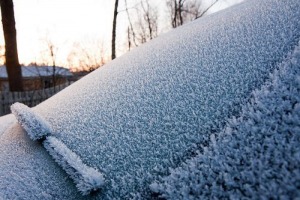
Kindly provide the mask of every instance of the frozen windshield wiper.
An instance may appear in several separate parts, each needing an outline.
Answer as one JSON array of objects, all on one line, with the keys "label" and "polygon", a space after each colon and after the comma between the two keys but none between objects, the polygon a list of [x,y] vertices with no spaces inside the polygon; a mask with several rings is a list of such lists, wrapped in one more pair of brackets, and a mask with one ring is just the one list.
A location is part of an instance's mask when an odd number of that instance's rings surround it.
[{"label": "frozen windshield wiper", "polygon": [[27,106],[21,103],[16,103],[11,106],[11,110],[17,119],[19,124],[23,127],[28,134],[31,139],[35,141],[41,141],[44,146],[49,153],[54,159],[66,172],[74,181],[79,191],[84,195],[86,195],[94,191],[96,191],[102,188],[105,182],[104,179],[103,174],[98,171],[97,169],[90,167],[83,163],[79,156],[67,147],[63,142],[59,140],[55,137],[50,135],[52,132],[49,124],[40,116]]}]

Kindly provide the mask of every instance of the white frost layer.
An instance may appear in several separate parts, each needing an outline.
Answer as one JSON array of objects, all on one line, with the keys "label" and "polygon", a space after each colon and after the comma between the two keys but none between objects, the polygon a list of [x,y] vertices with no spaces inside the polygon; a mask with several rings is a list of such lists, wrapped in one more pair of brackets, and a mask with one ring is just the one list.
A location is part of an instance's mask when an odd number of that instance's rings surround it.
[{"label": "white frost layer", "polygon": [[28,134],[31,139],[33,140],[37,140],[45,138],[45,137],[51,133],[51,131],[50,127],[46,121],[40,116],[27,106],[21,103],[16,103],[12,104],[11,109],[12,113],[14,114],[16,118],[19,123],[25,130]]},{"label": "white frost layer", "polygon": [[[276,66],[297,44],[300,34],[300,0],[250,0],[224,11],[200,19],[160,36],[152,41],[133,50],[127,54],[116,59],[75,83],[65,90],[37,106],[35,110],[48,120],[55,131],[57,138],[62,140],[72,151],[77,152],[93,166],[105,171],[106,184],[103,192],[99,193],[99,198],[107,199],[130,198],[131,193],[140,192],[144,194],[147,187],[158,174],[165,174],[169,167],[176,168],[181,162],[189,157],[200,144],[209,143],[210,135],[221,131],[225,125],[228,118],[241,112],[241,108],[248,100],[252,91],[260,87],[274,70]],[[142,199],[147,199],[146,194]]]},{"label": "white frost layer", "polygon": [[271,77],[271,81],[260,90],[255,91],[252,96],[251,102],[243,107],[241,117],[231,119],[227,125],[219,135],[211,135],[210,145],[195,157],[189,160],[182,166],[172,170],[170,176],[162,178],[162,183],[154,182],[150,187],[153,192],[160,193],[162,197],[169,199],[279,199],[297,199],[300,195],[300,83],[300,43],[292,55]]},{"label": "white frost layer", "polygon": [[48,136],[51,132],[50,126],[47,123],[43,118],[35,113],[27,106],[23,104],[19,103],[14,103],[11,107],[12,112],[16,117],[19,123],[25,130],[28,134],[32,140],[37,140],[41,139],[46,138],[43,143],[45,147],[50,154],[54,159],[70,176],[74,181],[78,189],[81,193],[85,195],[97,190],[103,186],[104,182],[104,178],[102,174],[95,169],[87,166],[81,160],[81,159],[64,144],[53,136]]},{"label": "white frost layer", "polygon": [[8,128],[14,123],[16,122],[16,121],[15,117],[11,114],[3,116],[0,117],[0,137],[7,129]]},{"label": "white frost layer", "polygon": [[86,195],[93,191],[100,189],[104,184],[104,177],[99,171],[84,164],[78,155],[73,152],[64,144],[53,136],[48,136],[44,142],[43,141],[44,146],[57,163],[67,172],[74,181],[79,191],[84,195]]}]

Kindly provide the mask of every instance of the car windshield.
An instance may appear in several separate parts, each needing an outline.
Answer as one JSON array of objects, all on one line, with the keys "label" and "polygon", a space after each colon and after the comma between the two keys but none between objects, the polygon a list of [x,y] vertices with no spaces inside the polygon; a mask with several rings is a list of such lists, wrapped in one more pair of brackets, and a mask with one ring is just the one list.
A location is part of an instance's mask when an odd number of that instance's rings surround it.
[{"label": "car windshield", "polygon": [[[286,2],[273,0],[251,0],[180,27],[149,42],[114,60],[32,109],[38,115],[51,127],[50,135],[55,138],[78,156],[84,164],[96,169],[105,177],[105,183],[100,191],[88,197],[110,199],[121,198],[145,198],[151,196],[150,185],[160,177],[169,174],[169,169],[180,166],[184,161],[211,145],[212,137],[223,129],[229,118],[240,115],[243,105],[247,104],[254,90],[261,87],[270,77],[270,75],[287,56],[298,45],[300,29],[299,0],[291,0]],[[43,182],[41,187],[46,187]]]}]

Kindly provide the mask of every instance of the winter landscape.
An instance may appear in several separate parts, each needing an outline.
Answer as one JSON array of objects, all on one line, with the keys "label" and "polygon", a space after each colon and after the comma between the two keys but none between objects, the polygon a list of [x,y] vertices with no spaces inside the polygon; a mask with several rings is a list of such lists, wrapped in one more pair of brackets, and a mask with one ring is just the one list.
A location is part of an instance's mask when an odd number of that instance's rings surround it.
[{"label": "winter landscape", "polygon": [[16,102],[11,105],[11,114],[0,117],[0,199],[264,199],[300,199],[300,8],[300,0],[246,0],[233,6],[186,23],[141,44],[121,56],[115,58],[34,107]]}]

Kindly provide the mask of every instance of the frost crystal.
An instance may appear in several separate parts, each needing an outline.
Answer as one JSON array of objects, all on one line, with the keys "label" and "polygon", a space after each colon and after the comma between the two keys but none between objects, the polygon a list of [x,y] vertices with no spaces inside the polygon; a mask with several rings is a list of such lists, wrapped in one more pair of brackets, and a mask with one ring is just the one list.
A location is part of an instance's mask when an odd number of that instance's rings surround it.
[{"label": "frost crystal", "polygon": [[[55,130],[57,138],[65,143],[72,151],[77,152],[93,166],[104,171],[107,184],[105,191],[99,194],[99,198],[110,199],[124,198],[129,199],[131,194],[139,192],[146,199],[148,186],[161,174],[167,175],[167,171],[169,167],[175,168],[188,158],[195,155],[196,150],[212,142],[217,145],[218,134],[224,127],[228,118],[241,112],[241,107],[248,101],[253,90],[262,86],[277,66],[298,43],[300,30],[300,0],[294,0],[285,1],[279,0],[251,0],[243,3],[231,9],[202,18],[163,35],[117,59],[112,61],[48,100],[37,106],[36,110],[51,122],[51,127]],[[155,170],[157,166],[162,170]]]},{"label": "frost crystal", "polygon": [[64,144],[53,136],[48,136],[44,142],[43,141],[44,146],[57,163],[67,172],[74,181],[79,191],[84,195],[86,195],[93,191],[96,191],[101,188],[104,184],[104,177],[99,171],[84,164],[81,159]]},{"label": "frost crystal", "polygon": [[87,166],[81,160],[81,159],[64,144],[53,136],[48,136],[51,132],[50,126],[47,123],[42,117],[33,112],[30,108],[23,104],[19,103],[14,103],[11,107],[12,112],[16,117],[19,123],[25,130],[28,134],[32,140],[36,140],[45,139],[43,143],[45,147],[50,154],[55,160],[70,176],[74,181],[79,191],[84,195],[86,195],[93,191],[100,189],[104,183],[104,178],[102,174],[95,169]]},{"label": "frost crystal", "polygon": [[[289,199],[299,195],[292,195],[296,188],[300,188],[298,176],[299,169],[295,162],[299,157],[299,139],[289,138],[300,132],[296,125],[282,129],[282,135],[272,133],[281,127],[282,120],[287,124],[296,124],[300,121],[291,114],[300,108],[299,104],[291,104],[289,98],[285,97],[274,102],[282,102],[277,108],[286,110],[286,115],[279,121],[281,114],[273,115],[275,110],[262,105],[279,105],[271,102],[266,104],[254,99],[260,109],[250,106],[245,116],[250,119],[248,128],[241,128],[240,116],[243,107],[249,100],[253,91],[262,87],[276,68],[297,45],[300,37],[300,0],[249,0],[229,9],[201,18],[162,35],[146,44],[139,47],[105,65],[44,102],[35,107],[34,111],[41,115],[50,123],[55,137],[92,166],[105,172],[106,183],[101,193],[96,194],[94,199],[130,199],[131,196],[138,199],[146,199],[150,197],[149,183],[158,181],[150,186],[153,191],[174,195],[174,199],[215,199],[225,199],[239,199],[243,195],[247,197],[252,193],[253,199],[261,199],[258,195],[279,194],[276,198]],[[182,162],[197,155],[198,150],[204,161],[189,164],[191,170],[184,169],[183,173],[176,174],[177,167],[182,166]],[[169,167],[173,169],[174,182],[161,191],[158,176],[167,176]],[[244,139],[224,138],[220,143],[220,133],[232,115],[237,117],[227,127],[225,132],[229,135],[245,137]],[[282,136],[287,136],[287,141],[297,141],[294,151],[282,150],[278,144],[287,144]],[[65,163],[61,155],[54,151],[58,161]],[[0,180],[12,179],[4,172]],[[46,184],[41,184],[45,189],[56,190]],[[0,182],[0,192],[8,187]],[[293,83],[300,80],[299,76],[287,82]],[[245,130],[250,130],[254,133],[246,137]],[[14,174],[24,177],[22,173],[15,170]],[[56,199],[64,199],[57,193]],[[23,189],[18,189],[16,193],[21,194]],[[268,118],[268,111],[271,116],[279,118]],[[266,126],[258,126],[264,121]],[[277,165],[281,160],[287,162]],[[262,90],[267,94],[271,90]],[[27,182],[33,182],[37,176]],[[13,162],[15,157],[7,160]],[[271,145],[275,139],[275,147]],[[183,196],[175,196],[181,192]],[[74,173],[74,167],[69,170]],[[290,196],[284,196],[290,191]],[[287,183],[288,178],[292,183]]]},{"label": "frost crystal", "polygon": [[187,161],[182,166],[172,170],[169,176],[162,178],[162,184],[153,183],[150,188],[153,192],[160,193],[162,197],[169,199],[274,199],[278,198],[287,199],[297,199],[300,195],[299,188],[300,184],[300,86],[300,42],[293,54],[272,74],[270,83],[269,81],[259,90],[253,91],[250,103],[244,106],[240,118],[229,120],[227,126],[218,134],[218,138],[211,140],[209,147],[195,157]]},{"label": "frost crystal", "polygon": [[50,127],[46,121],[40,116],[27,106],[21,103],[14,103],[11,107],[12,112],[15,116],[19,123],[25,130],[28,134],[31,139],[34,140],[39,140],[44,138],[51,133],[51,131]]}]

